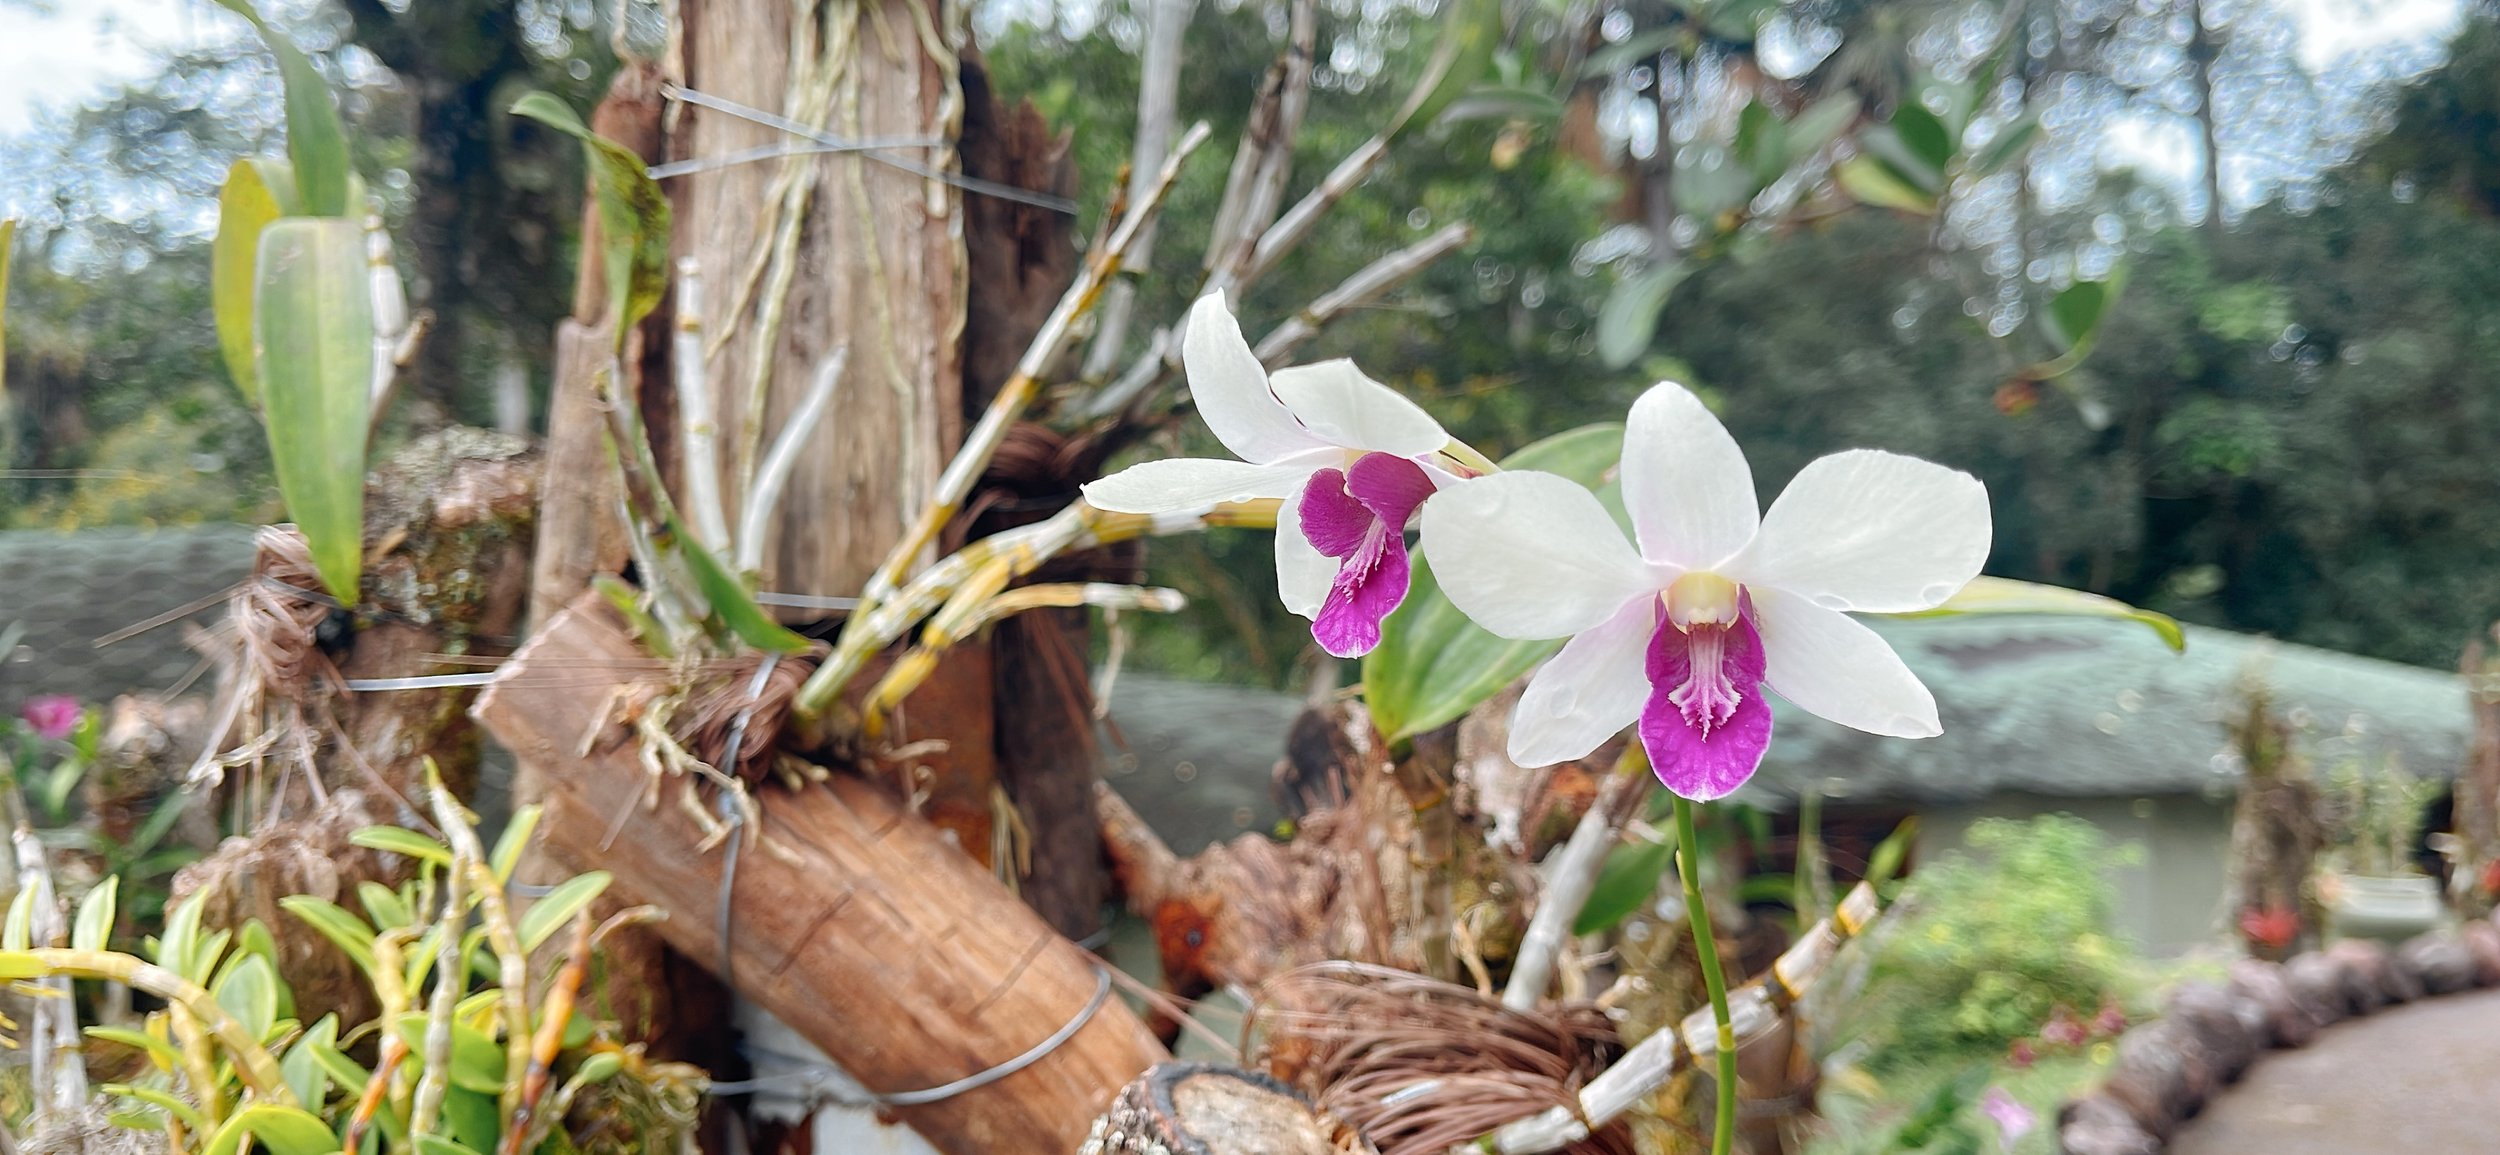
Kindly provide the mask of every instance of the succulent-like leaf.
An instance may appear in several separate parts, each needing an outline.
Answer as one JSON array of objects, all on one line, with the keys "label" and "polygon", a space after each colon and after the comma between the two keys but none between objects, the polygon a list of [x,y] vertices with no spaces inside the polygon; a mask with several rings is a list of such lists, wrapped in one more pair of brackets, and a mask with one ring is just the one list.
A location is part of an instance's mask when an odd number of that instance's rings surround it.
[{"label": "succulent-like leaf", "polygon": [[277,480],[290,517],[303,535],[324,586],[342,605],[358,601],[362,559],[364,477],[373,358],[373,326],[363,232],[353,220],[300,216],[270,222],[260,236],[253,313],[259,393]]},{"label": "succulent-like leaf", "polygon": [[2186,644],[2184,630],[2175,619],[2109,597],[2042,584],[1981,575],[1944,603],[1929,610],[1893,615],[1907,618],[1976,615],[2039,615],[2098,617],[2136,621],[2154,632],[2173,652],[2183,652]]},{"label": "succulent-like leaf", "polygon": [[608,316],[616,321],[614,330],[619,352],[638,321],[656,307],[666,288],[671,212],[669,202],[649,174],[643,159],[622,145],[593,133],[570,107],[548,93],[530,91],[513,104],[511,111],[581,140],[592,171],[594,197],[598,207],[601,257],[609,291]]},{"label": "succulent-like leaf", "polygon": [[351,203],[352,171],[344,127],[328,85],[308,58],[281,32],[267,23],[247,0],[217,0],[222,5],[250,21],[276,57],[283,85],[288,152],[304,214],[323,217],[355,217],[360,207]]}]

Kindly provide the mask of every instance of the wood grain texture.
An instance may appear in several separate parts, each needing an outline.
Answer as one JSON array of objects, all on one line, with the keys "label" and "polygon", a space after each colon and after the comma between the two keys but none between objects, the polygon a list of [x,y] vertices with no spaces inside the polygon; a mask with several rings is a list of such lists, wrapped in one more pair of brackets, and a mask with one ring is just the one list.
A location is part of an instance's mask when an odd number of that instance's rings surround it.
[{"label": "wood grain texture", "polygon": [[[739,990],[804,1035],[875,1092],[913,1091],[961,1079],[1018,1055],[1074,1017],[1096,990],[1093,965],[940,833],[867,781],[838,773],[821,787],[763,797],[763,829],[782,850],[746,849],[736,875],[733,980]],[[646,780],[625,727],[608,717],[608,695],[584,684],[595,675],[627,687],[649,669],[606,605],[586,596],[533,639],[479,703],[476,715],[518,758],[537,767],[546,788],[549,852],[574,869],[610,869],[623,896],[670,911],[658,930],[676,950],[710,967],[722,956],[715,910],[724,856],[695,850],[700,834],[667,785],[656,810],[633,804]],[[1114,999],[1061,1047],[1023,1072],[936,1104],[894,1111],[944,1151],[1072,1151],[1120,1086],[1165,1055],[1138,1019]]]}]

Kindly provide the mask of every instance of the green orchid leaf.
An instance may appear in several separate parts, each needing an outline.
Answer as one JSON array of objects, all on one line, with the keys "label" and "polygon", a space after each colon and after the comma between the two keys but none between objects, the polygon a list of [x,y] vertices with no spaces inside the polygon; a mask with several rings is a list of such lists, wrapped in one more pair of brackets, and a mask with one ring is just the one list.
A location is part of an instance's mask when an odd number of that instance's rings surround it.
[{"label": "green orchid leaf", "polygon": [[357,603],[361,578],[365,457],[373,366],[373,321],[362,227],[346,219],[295,217],[270,222],[260,235],[253,310],[259,396],[276,475],[288,512],[305,539],[324,586],[343,606]]},{"label": "green orchid leaf", "polygon": [[1897,175],[1893,167],[1865,152],[1839,163],[1833,170],[1833,177],[1842,190],[1855,200],[1873,207],[1893,209],[1918,215],[1933,215],[1937,209],[1936,197]]},{"label": "green orchid leaf", "polygon": [[1385,134],[1393,136],[1409,127],[1428,126],[1490,71],[1504,30],[1501,0],[1455,0],[1445,6],[1440,34],[1415,89]]},{"label": "green orchid leaf", "polygon": [[613,876],[603,871],[593,871],[567,880],[551,889],[548,894],[536,900],[519,920],[516,933],[524,950],[535,950],[607,888]]},{"label": "green orchid leaf", "polygon": [[370,975],[377,963],[374,947],[375,931],[355,915],[334,903],[311,896],[297,895],[279,899],[279,906],[334,943]]},{"label": "green orchid leaf", "polygon": [[1610,929],[1646,904],[1672,863],[1674,842],[1641,840],[1615,847],[1606,858],[1585,904],[1573,921],[1573,935],[1584,935]]},{"label": "green orchid leaf", "polygon": [[223,6],[243,16],[254,26],[277,59],[283,86],[288,151],[303,214],[321,217],[356,217],[360,206],[351,203],[351,165],[344,127],[328,85],[311,62],[284,34],[266,22],[247,0],[217,0]]},{"label": "green orchid leaf", "polygon": [[755,599],[753,593],[712,554],[702,546],[679,520],[672,517],[668,523],[670,533],[696,584],[716,616],[738,639],[757,649],[788,654],[804,651],[809,644],[806,638],[778,624]]},{"label": "green orchid leaf", "polygon": [[599,211],[600,253],[609,290],[608,316],[614,320],[617,349],[621,352],[631,331],[658,303],[666,288],[671,212],[669,202],[649,175],[646,163],[628,148],[593,133],[570,107],[549,93],[530,91],[512,105],[511,113],[531,119],[580,140],[592,170],[594,195]]},{"label": "green orchid leaf", "polygon": [[268,1104],[259,1104],[244,1108],[226,1120],[203,1149],[203,1155],[237,1155],[248,1136],[258,1148],[265,1148],[273,1155],[337,1155],[340,1140],[319,1117],[297,1107]]},{"label": "green orchid leaf", "polygon": [[220,191],[218,225],[211,249],[211,302],[221,352],[229,373],[249,405],[258,406],[259,387],[253,311],[260,237],[268,224],[290,213],[287,206],[294,198],[293,170],[283,162],[245,157],[234,162]]},{"label": "green orchid leaf", "polygon": [[257,955],[245,955],[215,984],[212,993],[220,1006],[242,1026],[253,1039],[266,1039],[278,1016],[277,978],[267,959]]},{"label": "green orchid leaf", "polygon": [[115,921],[119,877],[107,876],[82,899],[75,916],[70,942],[73,949],[84,951],[101,951],[107,949],[107,942]]},{"label": "green orchid leaf", "polygon": [[2173,652],[2183,652],[2187,643],[2183,628],[2175,619],[2104,596],[2047,585],[1981,575],[1944,603],[1932,609],[1884,616],[1911,618],[1971,615],[2040,615],[2100,617],[2136,621],[2151,629]]},{"label": "green orchid leaf", "polygon": [[[498,1094],[502,1088],[508,1056],[504,1048],[489,1035],[455,1021],[451,1024],[452,1050],[448,1076],[453,1086],[490,1095]],[[409,1048],[411,1060],[422,1063],[429,1024],[428,1016],[422,1012],[407,1012],[394,1019],[390,1027]]]},{"label": "green orchid leaf", "polygon": [[[1416,557],[1408,596],[1384,622],[1381,643],[1363,660],[1364,698],[1375,726],[1394,743],[1405,741],[1449,723],[1500,691],[1559,648],[1562,640],[1518,641],[1500,638],[1474,624],[1446,598],[1431,575],[1428,557]],[[1500,463],[1505,470],[1531,469],[1560,474],[1596,491],[1613,489],[1607,478],[1621,455],[1623,426],[1604,423],[1571,430],[1524,447]]]},{"label": "green orchid leaf", "polygon": [[[285,1082],[300,1103],[317,1108],[326,1100],[333,1075],[320,1053],[325,1049],[335,1050],[338,1021],[336,1015],[325,1015],[297,1039],[279,1063]],[[362,1083],[354,1086],[361,1091]]]},{"label": "green orchid leaf", "polygon": [[350,843],[355,846],[398,854],[446,867],[452,863],[452,852],[440,842],[404,828],[388,826],[363,827],[350,833]]},{"label": "green orchid leaf", "polygon": [[1691,267],[1683,261],[1670,261],[1616,285],[1603,303],[1597,325],[1598,350],[1604,363],[1612,369],[1628,366],[1647,350],[1655,334],[1658,320],[1673,290],[1690,275]]}]

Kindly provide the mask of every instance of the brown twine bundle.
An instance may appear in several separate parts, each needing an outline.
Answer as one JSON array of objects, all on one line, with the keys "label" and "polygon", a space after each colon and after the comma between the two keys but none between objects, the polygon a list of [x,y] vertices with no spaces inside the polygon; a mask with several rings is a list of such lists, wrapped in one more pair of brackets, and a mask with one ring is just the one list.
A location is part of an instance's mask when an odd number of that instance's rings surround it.
[{"label": "brown twine bundle", "polygon": [[337,677],[335,668],[318,644],[318,628],[337,606],[324,592],[304,538],[293,526],[267,526],[256,535],[257,554],[253,573],[230,600],[229,619],[235,628],[247,674],[257,674],[259,691],[289,701],[303,701],[320,673]]},{"label": "brown twine bundle", "polygon": [[[1514,1011],[1476,990],[1390,968],[1349,962],[1325,962],[1297,968],[1263,984],[1246,1029],[1263,1033],[1258,1060],[1271,1069],[1284,1069],[1323,1109],[1361,1129],[1383,1155],[1438,1155],[1514,1121],[1557,1106],[1576,1108],[1579,1090],[1622,1051],[1613,1023],[1593,1004],[1565,1004],[1530,1013]],[[1619,1121],[1564,1149],[1577,1155],[1633,1155],[1629,1126]]]},{"label": "brown twine bundle", "polygon": [[[772,769],[778,739],[791,714],[798,693],[826,651],[821,646],[804,653],[781,656],[758,689],[755,678],[767,655],[749,650],[704,666],[704,677],[672,720],[671,734],[691,756],[753,785],[761,783]],[[734,767],[722,766],[742,713],[746,716]]]}]

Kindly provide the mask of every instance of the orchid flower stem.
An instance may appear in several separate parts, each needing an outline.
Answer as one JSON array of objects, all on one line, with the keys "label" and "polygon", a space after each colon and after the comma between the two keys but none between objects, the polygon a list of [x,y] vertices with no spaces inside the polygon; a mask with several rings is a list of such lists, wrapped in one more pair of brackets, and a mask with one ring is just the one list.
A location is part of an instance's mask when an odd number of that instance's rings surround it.
[{"label": "orchid flower stem", "polygon": [[1724,975],[1707,908],[1700,887],[1700,860],[1693,802],[1679,795],[1672,797],[1678,839],[1676,851],[1689,918],[1717,1031],[1716,1062],[1717,1106],[1711,1155],[1729,1155],[1732,1149],[1736,1111],[1737,1048]]}]

